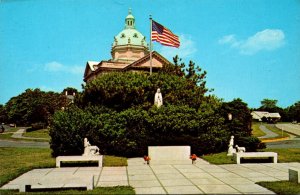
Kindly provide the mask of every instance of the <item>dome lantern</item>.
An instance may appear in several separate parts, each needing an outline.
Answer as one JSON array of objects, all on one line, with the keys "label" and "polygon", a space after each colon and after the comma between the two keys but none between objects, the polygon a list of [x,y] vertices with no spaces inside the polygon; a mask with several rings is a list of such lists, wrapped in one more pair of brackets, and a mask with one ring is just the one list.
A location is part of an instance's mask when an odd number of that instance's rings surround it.
[{"label": "dome lantern", "polygon": [[125,19],[125,29],[135,29],[135,19],[133,15],[132,14],[131,8],[129,8],[128,15]]}]

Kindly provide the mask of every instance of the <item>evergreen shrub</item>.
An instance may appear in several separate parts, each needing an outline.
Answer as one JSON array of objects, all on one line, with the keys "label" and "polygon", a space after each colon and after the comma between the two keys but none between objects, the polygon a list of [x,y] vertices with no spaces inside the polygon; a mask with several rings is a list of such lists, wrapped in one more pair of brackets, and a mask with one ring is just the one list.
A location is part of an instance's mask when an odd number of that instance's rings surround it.
[{"label": "evergreen shrub", "polygon": [[[50,131],[51,141],[51,147],[54,156],[61,155],[81,155],[83,151],[83,139],[87,137],[91,144],[99,146],[101,154],[106,154],[122,156],[142,156],[146,154],[148,146],[178,145],[191,145],[192,152],[198,155],[226,151],[231,134],[237,137],[248,137],[251,133],[251,116],[246,104],[239,99],[228,103],[223,103],[214,96],[204,96],[207,91],[204,79],[206,73],[198,74],[191,69],[187,70],[186,76],[183,71],[179,72],[177,68],[172,72],[153,73],[151,76],[147,74],[126,72],[122,73],[107,73],[89,83],[84,87],[84,91],[76,96],[75,104],[64,111],[59,111],[55,113],[52,119]],[[153,106],[154,94],[159,87],[163,94],[163,106],[159,108]],[[258,147],[258,140],[247,138],[240,146],[252,148]],[[233,121],[226,120],[228,112],[233,113]],[[192,62],[189,67],[194,67]]]},{"label": "evergreen shrub", "polygon": [[142,156],[146,154],[148,146],[179,145],[191,145],[193,153],[201,154],[219,152],[224,150],[227,146],[228,131],[224,130],[222,125],[223,121],[212,115],[211,118],[204,117],[202,112],[198,112],[194,109],[187,106],[177,106],[171,105],[159,108],[153,107],[147,111],[137,107],[128,109],[120,112],[116,112],[92,114],[91,110],[99,110],[99,108],[89,108],[84,110],[74,106],[65,111],[58,112],[54,115],[50,131],[51,141],[51,147],[54,156],[63,155],[81,155],[83,152],[83,140],[86,136],[92,145],[98,145],[102,154],[106,154],[124,156]]},{"label": "evergreen shrub", "polygon": [[237,138],[235,145],[238,145],[240,147],[244,147],[246,148],[246,152],[255,152],[259,149],[263,149],[267,147],[266,146],[264,142],[263,144],[257,137],[251,136],[247,136],[249,137],[243,137]]}]

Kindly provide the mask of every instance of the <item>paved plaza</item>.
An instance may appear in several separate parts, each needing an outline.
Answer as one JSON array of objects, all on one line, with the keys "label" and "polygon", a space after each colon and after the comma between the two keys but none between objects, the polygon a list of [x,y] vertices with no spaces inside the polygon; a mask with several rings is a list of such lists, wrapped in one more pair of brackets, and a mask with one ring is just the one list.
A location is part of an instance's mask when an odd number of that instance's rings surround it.
[{"label": "paved plaza", "polygon": [[12,181],[2,187],[2,189],[19,189],[19,185],[30,184],[36,187],[42,186],[67,187],[88,185],[93,181],[95,187],[124,186],[130,186],[134,187],[137,194],[275,194],[272,192],[254,183],[260,181],[269,181],[288,180],[288,168],[300,168],[300,163],[281,163],[275,164],[271,163],[251,164],[243,164],[213,165],[199,158],[194,165],[190,164],[180,165],[173,164],[165,165],[145,165],[143,158],[129,158],[127,167],[69,167],[57,168],[35,169],[26,173]]}]

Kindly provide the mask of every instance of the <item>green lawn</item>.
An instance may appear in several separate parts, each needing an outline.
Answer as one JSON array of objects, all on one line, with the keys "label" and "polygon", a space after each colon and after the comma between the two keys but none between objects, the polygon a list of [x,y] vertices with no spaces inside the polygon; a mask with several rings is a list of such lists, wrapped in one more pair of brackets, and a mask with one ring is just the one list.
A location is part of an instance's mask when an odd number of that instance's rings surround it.
[{"label": "green lawn", "polygon": [[[36,168],[42,168],[55,167],[55,158],[51,158],[51,149],[20,148],[0,148],[0,152],[1,156],[0,161],[0,186],[1,186],[19,176],[24,173]],[[129,187],[115,187],[111,188],[97,188],[92,191],[88,191],[88,194],[134,194],[133,188]],[[127,159],[123,157],[117,157],[105,155],[104,157],[103,166],[127,166]],[[87,191],[71,191],[66,191],[58,193],[67,194],[87,194]],[[0,191],[0,194],[11,194],[13,191]]]},{"label": "green lawn", "polygon": [[15,132],[21,128],[15,127],[17,128],[14,127],[12,128],[6,129],[5,132]]},{"label": "green lawn", "polygon": [[256,137],[260,137],[265,135],[265,133],[264,132],[260,130],[259,126],[262,125],[263,125],[268,129],[273,132],[277,134],[277,136],[272,138],[269,138],[261,139],[262,141],[265,140],[269,140],[281,138],[285,138],[289,137],[289,134],[283,131],[282,131],[273,124],[270,124],[258,122],[253,122],[252,125],[252,135]]},{"label": "green lawn", "polygon": [[11,137],[13,134],[13,132],[8,132],[6,133],[1,133],[0,135],[0,139],[11,140],[17,140],[19,139],[11,138]]},{"label": "green lawn", "polygon": [[42,149],[22,148],[0,148],[0,152],[1,156],[0,161],[0,186],[1,186],[11,180],[28,171],[32,169],[37,168],[55,167],[55,159],[51,157],[51,153],[50,149]]},{"label": "green lawn", "polygon": [[22,135],[25,137],[41,138],[46,139],[44,140],[50,141],[49,130],[50,129],[42,129],[38,130],[27,132],[24,134]]},{"label": "green lawn", "polygon": [[3,134],[2,132],[0,135],[0,139],[5,139],[8,140],[6,139],[14,140],[18,140],[10,137],[14,134],[13,133],[15,132],[20,129],[18,128],[8,128],[10,129],[6,129]]},{"label": "green lawn", "polygon": [[254,122],[252,123],[252,127],[253,131],[252,129],[252,135],[256,137],[260,137],[266,135],[263,131],[261,131],[259,127],[261,124],[260,122]]},{"label": "green lawn", "polygon": [[113,166],[127,166],[127,158],[122,157],[118,157],[114,156],[105,155],[103,161],[104,166],[112,167]]},{"label": "green lawn", "polygon": [[277,181],[273,182],[258,182],[256,183],[274,192],[279,195],[291,195],[300,194],[300,184],[293,183],[288,181]]},{"label": "green lawn", "polygon": [[221,153],[211,154],[202,156],[201,158],[202,158],[207,161],[213,164],[232,164],[236,163],[234,162],[232,157],[231,156],[227,156],[227,152],[223,152]]},{"label": "green lawn", "polygon": [[23,136],[25,137],[42,138],[44,139],[39,140],[41,139],[31,139],[13,138],[10,136],[14,135],[12,134],[21,128],[12,128],[8,130],[1,134],[0,135],[0,139],[10,140],[15,141],[29,141],[42,142],[46,142],[50,141],[49,130],[45,129],[38,130],[24,133]]},{"label": "green lawn", "polygon": [[64,194],[73,195],[73,194],[77,195],[81,194],[82,195],[109,195],[128,194],[135,194],[135,192],[133,188],[129,186],[118,186],[116,187],[99,187],[95,188],[92,190],[85,191],[85,190],[73,190],[53,191],[49,191],[37,192],[33,192],[19,193],[18,191],[14,190],[0,190],[0,194],[3,195],[19,194],[22,195],[32,195],[55,194]]},{"label": "green lawn", "polygon": [[272,152],[276,152],[278,155],[278,161],[279,163],[296,162],[300,162],[300,149],[298,148],[292,148],[276,149],[267,149],[269,148],[260,151]]}]

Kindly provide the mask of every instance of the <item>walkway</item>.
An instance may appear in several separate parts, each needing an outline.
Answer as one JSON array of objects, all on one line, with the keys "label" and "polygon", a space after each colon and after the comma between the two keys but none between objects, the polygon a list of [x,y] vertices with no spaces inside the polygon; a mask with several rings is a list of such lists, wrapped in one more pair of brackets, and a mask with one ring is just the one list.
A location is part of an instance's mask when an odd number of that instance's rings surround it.
[{"label": "walkway", "polygon": [[12,137],[11,135],[12,138],[21,139],[36,140],[43,140],[47,141],[48,140],[44,138],[40,138],[28,137],[23,136],[24,133],[26,133],[26,129],[20,129],[13,133]]},{"label": "walkway", "polygon": [[293,167],[300,169],[300,163],[281,163],[275,164],[271,163],[255,164],[246,164],[212,165],[200,159],[198,159],[196,164],[180,165],[145,165],[143,158],[130,158],[128,161],[128,167],[105,167],[101,168],[95,167],[70,167],[62,168],[36,169],[28,172],[16,179],[3,186],[2,189],[18,189],[20,184],[52,185],[61,186],[67,186],[74,185],[74,180],[84,182],[91,181],[92,176],[94,176],[94,185],[99,187],[116,186],[130,186],[134,187],[137,194],[204,194],[208,193],[223,194],[248,194],[252,193],[261,194],[274,194],[273,192],[256,184],[257,181],[269,181],[288,180],[288,168]]},{"label": "walkway", "polygon": [[[50,145],[48,141],[44,138],[25,137],[23,135],[26,131],[26,129],[22,128],[13,133],[14,134],[10,137],[17,139],[22,139],[22,141],[20,140],[21,141],[12,140],[0,139],[0,147],[10,147],[29,148],[50,148]],[[37,141],[23,141],[27,139],[28,140],[41,140],[42,141]],[[11,134],[11,132],[5,132],[1,134]],[[44,141],[42,142],[43,139]]]},{"label": "walkway", "polygon": [[261,125],[260,124],[259,129],[265,133],[265,135],[257,138],[263,139],[266,138],[271,138],[276,137],[279,135],[275,133],[268,129],[267,129],[265,125]]}]

